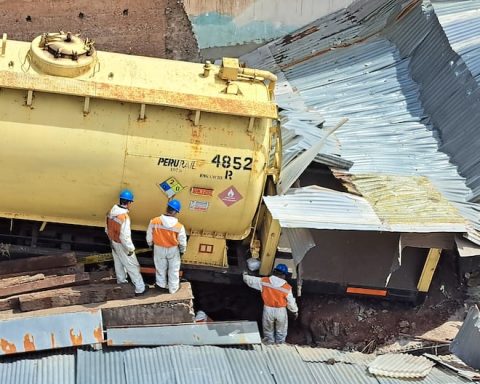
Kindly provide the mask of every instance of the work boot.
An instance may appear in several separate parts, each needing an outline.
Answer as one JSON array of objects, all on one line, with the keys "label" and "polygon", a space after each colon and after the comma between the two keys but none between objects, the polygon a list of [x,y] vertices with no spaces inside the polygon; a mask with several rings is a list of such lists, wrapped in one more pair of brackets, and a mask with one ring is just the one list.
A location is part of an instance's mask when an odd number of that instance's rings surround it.
[{"label": "work boot", "polygon": [[149,291],[150,287],[147,285],[145,285],[145,288],[143,292],[139,293],[135,293],[135,295],[136,297],[144,295]]},{"label": "work boot", "polygon": [[161,293],[167,293],[169,292],[167,288],[160,287],[159,285],[155,283],[155,289]]}]

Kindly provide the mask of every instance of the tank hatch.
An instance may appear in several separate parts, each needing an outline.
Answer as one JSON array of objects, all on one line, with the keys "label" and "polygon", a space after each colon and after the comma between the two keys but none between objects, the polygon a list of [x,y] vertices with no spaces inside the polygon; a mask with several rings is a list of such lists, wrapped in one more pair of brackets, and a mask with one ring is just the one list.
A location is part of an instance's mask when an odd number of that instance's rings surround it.
[{"label": "tank hatch", "polygon": [[56,76],[69,77],[77,77],[91,70],[96,61],[96,54],[93,40],[83,39],[78,35],[67,32],[61,32],[57,33],[46,33],[33,39],[30,50],[30,57],[32,64],[37,71]]}]

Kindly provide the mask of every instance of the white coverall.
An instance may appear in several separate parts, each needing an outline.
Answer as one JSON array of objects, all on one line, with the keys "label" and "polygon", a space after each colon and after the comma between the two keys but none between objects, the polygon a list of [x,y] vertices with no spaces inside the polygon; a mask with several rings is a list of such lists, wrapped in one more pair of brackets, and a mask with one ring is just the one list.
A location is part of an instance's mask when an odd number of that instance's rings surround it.
[{"label": "white coverall", "polygon": [[[121,284],[127,282],[127,272],[135,288],[135,293],[143,293],[145,290],[145,285],[140,272],[140,266],[136,257],[135,253],[129,256],[128,255],[129,252],[134,252],[135,248],[131,238],[131,231],[130,218],[128,217],[121,226],[120,231],[120,243],[111,240],[112,252],[113,257],[117,283]],[[123,214],[128,214],[128,209],[122,207],[118,205],[114,205],[108,215],[111,218]],[[108,232],[106,228],[106,232],[108,236]]]},{"label": "white coverall", "polygon": [[[181,261],[180,253],[185,253],[187,244],[187,238],[184,226],[183,225],[178,233],[178,246],[170,247],[164,247],[154,244],[154,262],[156,270],[156,284],[162,288],[168,288],[170,294],[172,294],[178,291],[180,283],[179,273],[180,269]],[[167,228],[172,228],[178,223],[178,219],[176,217],[165,215],[160,215],[161,219]],[[147,229],[146,240],[149,246],[153,246],[153,226],[151,221]],[[168,275],[168,284],[167,281],[167,273]]]},{"label": "white coverall", "polygon": [[[288,330],[288,322],[287,309],[294,313],[298,313],[298,309],[295,298],[294,299],[291,289],[287,296],[287,307],[271,307],[264,305],[262,320],[264,339],[266,343],[284,343],[286,339]],[[261,277],[250,276],[245,274],[243,277],[244,282],[250,287],[261,292],[263,287],[262,284]],[[270,278],[270,284],[275,287],[282,287],[286,282],[285,280],[273,275]]]}]

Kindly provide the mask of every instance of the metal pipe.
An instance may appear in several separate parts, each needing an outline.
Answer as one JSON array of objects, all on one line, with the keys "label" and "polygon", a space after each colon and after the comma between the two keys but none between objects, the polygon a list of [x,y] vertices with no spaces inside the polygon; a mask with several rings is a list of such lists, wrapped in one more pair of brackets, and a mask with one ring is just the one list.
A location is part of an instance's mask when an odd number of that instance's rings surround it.
[{"label": "metal pipe", "polygon": [[255,79],[259,77],[269,81],[268,88],[270,92],[273,92],[277,81],[278,80],[277,76],[272,73],[268,71],[249,68],[239,68],[239,74],[250,77],[252,77]]}]

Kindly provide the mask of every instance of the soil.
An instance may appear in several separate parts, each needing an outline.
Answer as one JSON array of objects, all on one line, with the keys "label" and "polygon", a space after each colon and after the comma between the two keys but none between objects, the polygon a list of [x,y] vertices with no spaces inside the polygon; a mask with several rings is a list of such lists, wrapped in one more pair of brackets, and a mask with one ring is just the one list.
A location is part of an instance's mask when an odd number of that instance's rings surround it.
[{"label": "soil", "polygon": [[188,18],[184,9],[183,2],[179,0],[156,0],[152,1],[138,0],[133,2],[129,0],[106,0],[99,2],[94,2],[87,0],[66,0],[62,1],[38,0],[34,2],[22,0],[18,1],[3,2],[0,11],[0,33],[5,32],[11,40],[31,41],[35,37],[45,32],[70,31],[95,40],[97,49],[114,52],[191,61],[198,61],[198,47]]},{"label": "soil", "polygon": [[[370,353],[379,348],[404,346],[408,340],[414,340],[418,335],[446,342],[452,338],[452,325],[447,332],[439,326],[450,320],[462,320],[465,313],[464,300],[464,290],[455,272],[454,258],[447,255],[441,259],[428,295],[422,304],[415,306],[409,303],[394,302],[372,299],[305,294],[298,300],[300,315],[297,321],[290,321],[287,343],[360,351]],[[259,292],[244,286],[223,286],[215,284],[193,283],[195,310],[203,309],[212,319],[220,321],[244,319],[258,322],[261,330],[262,303]],[[453,323],[453,336],[458,328],[457,323]]]}]

